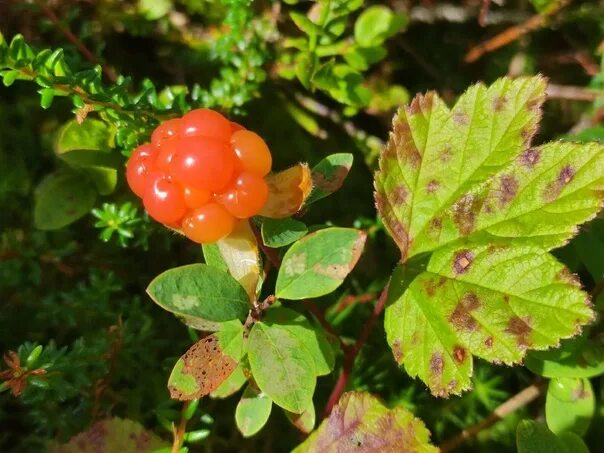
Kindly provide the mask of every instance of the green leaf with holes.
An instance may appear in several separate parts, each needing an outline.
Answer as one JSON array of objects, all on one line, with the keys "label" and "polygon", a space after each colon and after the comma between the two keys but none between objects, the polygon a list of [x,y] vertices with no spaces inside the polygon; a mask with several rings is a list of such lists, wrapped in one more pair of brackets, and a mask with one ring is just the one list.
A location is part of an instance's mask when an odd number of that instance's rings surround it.
[{"label": "green leaf with holes", "polygon": [[326,420],[300,445],[295,449],[293,453],[312,453],[316,452],[331,453],[358,451],[374,451],[420,453],[435,453],[440,450],[429,443],[430,434],[420,419],[414,417],[412,413],[402,407],[389,409],[375,397],[365,392],[348,392],[343,395]]},{"label": "green leaf with holes", "polygon": [[220,331],[204,337],[196,343],[176,362],[168,381],[168,387],[171,397],[183,401],[190,401],[215,392],[235,371],[243,354],[243,326],[237,319],[225,323]]},{"label": "green leaf with holes", "polygon": [[276,297],[295,300],[321,296],[330,293],[338,287],[355,266],[362,252],[366,237],[363,231],[347,228],[332,227],[324,229],[310,234],[301,239],[289,248],[283,259],[276,282]]},{"label": "green leaf with holes", "polygon": [[237,427],[244,437],[251,437],[260,431],[267,422],[271,413],[272,405],[272,401],[268,396],[251,385],[247,385],[236,408],[235,415],[235,419]]},{"label": "green leaf with holes", "polygon": [[[470,87],[451,109],[433,92],[418,96],[395,115],[390,139],[380,156],[379,169],[375,176],[376,204],[384,224],[401,251],[401,267],[393,274],[385,316],[387,337],[396,359],[410,375],[420,377],[436,396],[458,394],[470,387],[474,356],[496,363],[512,364],[521,362],[529,349],[543,350],[559,345],[560,340],[580,333],[583,326],[594,319],[588,295],[581,290],[577,279],[548,252],[565,244],[577,231],[577,226],[593,218],[600,209],[604,196],[604,146],[597,144],[578,144],[558,141],[531,148],[531,140],[538,127],[546,84],[542,77],[499,80],[489,87],[480,84]],[[425,262],[425,270],[410,278],[404,267],[420,259]]]},{"label": "green leaf with holes", "polygon": [[248,340],[248,356],[251,370],[254,378],[260,390],[267,394],[277,405],[291,412],[298,413],[304,412],[311,402],[316,383],[315,363],[312,355],[307,349],[303,341],[288,330],[279,328],[260,322],[256,322],[251,330]]},{"label": "green leaf with holes", "polygon": [[147,291],[152,300],[165,309],[177,315],[200,319],[213,322],[222,322],[237,319],[245,320],[249,307],[249,299],[244,289],[236,280],[223,270],[204,264],[192,264],[167,270],[155,278],[148,286]]},{"label": "green leaf with holes", "polygon": [[43,230],[56,230],[71,224],[85,215],[92,209],[96,200],[95,188],[90,181],[73,171],[66,169],[48,175],[38,186],[35,193],[34,222],[37,228]]}]

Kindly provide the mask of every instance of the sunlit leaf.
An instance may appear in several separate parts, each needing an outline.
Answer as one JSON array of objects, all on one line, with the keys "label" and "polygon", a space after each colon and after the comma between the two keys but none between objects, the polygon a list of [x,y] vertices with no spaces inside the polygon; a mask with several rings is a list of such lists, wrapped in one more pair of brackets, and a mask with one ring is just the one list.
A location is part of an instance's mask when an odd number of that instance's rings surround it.
[{"label": "sunlit leaf", "polygon": [[430,433],[419,419],[415,418],[412,413],[401,407],[389,409],[382,404],[379,400],[368,393],[362,392],[349,392],[344,394],[327,419],[306,440],[293,451],[297,453],[335,453],[353,451],[367,451],[425,453],[435,453],[440,450],[429,443]]},{"label": "sunlit leaf", "polygon": [[283,259],[276,282],[276,297],[286,299],[301,299],[320,296],[329,293],[338,287],[355,266],[362,252],[367,235],[363,231],[347,228],[340,228],[334,227],[324,229],[310,234],[301,239],[289,248]]},{"label": "sunlit leaf", "polygon": [[418,96],[395,117],[389,142],[380,157],[380,169],[376,174],[376,204],[386,227],[400,249],[402,266],[412,258],[426,253],[428,268],[411,282],[402,280],[403,270],[395,272],[391,284],[385,323],[389,343],[398,362],[413,376],[419,376],[436,396],[457,394],[470,387],[473,354],[494,363],[519,363],[529,349],[544,349],[559,345],[560,340],[580,333],[582,326],[594,320],[588,295],[581,291],[577,279],[547,251],[566,243],[577,231],[577,225],[589,220],[599,211],[604,193],[604,146],[597,144],[550,143],[537,147],[529,146],[541,115],[540,107],[544,99],[545,81],[540,77],[513,79],[503,78],[488,87],[479,84],[468,89],[450,110],[435,93]]}]

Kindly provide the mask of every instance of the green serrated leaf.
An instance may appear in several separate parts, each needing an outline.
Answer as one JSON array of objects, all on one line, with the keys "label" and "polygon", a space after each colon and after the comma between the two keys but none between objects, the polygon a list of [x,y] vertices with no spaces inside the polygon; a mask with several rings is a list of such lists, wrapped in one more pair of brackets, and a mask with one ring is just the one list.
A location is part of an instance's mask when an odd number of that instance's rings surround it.
[{"label": "green serrated leaf", "polygon": [[307,350],[311,355],[315,365],[314,369],[317,376],[327,375],[333,370],[335,363],[335,351],[324,330],[320,328],[313,327],[307,319],[301,314],[293,310],[281,307],[276,307],[267,311],[263,319],[263,322],[275,329],[283,329],[288,331],[302,342]]},{"label": "green serrated leaf", "polygon": [[291,412],[298,413],[304,412],[311,402],[316,384],[315,366],[312,355],[306,348],[302,340],[286,330],[272,327],[262,322],[258,322],[253,326],[248,339],[248,357],[253,376],[260,389],[265,393],[279,406]]},{"label": "green serrated leaf", "polygon": [[330,155],[320,161],[312,170],[313,190],[305,203],[308,205],[326,197],[340,189],[344,182],[352,166],[354,158],[352,154],[348,153],[340,153]]},{"label": "green serrated leaf", "polygon": [[560,434],[567,431],[571,431],[579,435],[584,435],[587,431],[595,411],[595,401],[593,389],[588,379],[575,379],[564,378],[560,379],[554,379],[549,382],[545,406],[546,420],[548,427],[553,433]]},{"label": "green serrated leaf", "polygon": [[431,257],[426,271],[417,276],[404,293],[396,290],[400,283],[395,274],[391,281],[385,323],[388,341],[398,362],[404,365],[410,376],[419,376],[436,396],[458,394],[471,386],[473,354],[491,362],[511,364],[520,362],[528,349],[545,349],[559,344],[560,338],[571,337],[580,331],[580,326],[594,319],[588,297],[567,274],[564,267],[549,254],[536,247],[488,243],[455,245],[438,249]]},{"label": "green serrated leaf", "polygon": [[322,296],[336,289],[355,266],[362,252],[366,237],[365,232],[353,229],[332,227],[317,231],[306,236],[290,247],[286,253],[279,271],[276,284],[276,297],[294,300]]},{"label": "green serrated leaf", "polygon": [[292,243],[304,236],[308,231],[307,226],[302,222],[290,218],[280,219],[273,219],[267,218],[263,220],[261,230],[262,238],[265,245],[272,248],[278,248],[283,247]]},{"label": "green serrated leaf", "polygon": [[376,398],[367,392],[348,392],[343,395],[332,411],[328,419],[324,420],[317,430],[310,435],[304,442],[295,449],[293,453],[331,453],[357,451],[407,452],[412,453],[435,453],[440,450],[429,443],[430,434],[421,420],[414,417],[412,413],[401,407],[389,409]]},{"label": "green serrated leaf", "polygon": [[224,326],[222,330],[205,337],[193,345],[176,363],[168,380],[168,387],[171,397],[178,400],[191,401],[216,391],[228,378],[234,372],[243,353],[243,325],[238,321],[231,321]]},{"label": "green serrated leaf", "polygon": [[249,299],[243,287],[227,273],[221,270],[205,264],[192,264],[167,270],[155,278],[148,286],[147,292],[154,302],[166,310],[180,316],[186,316],[216,322],[221,322],[236,319],[245,319],[249,308]]},{"label": "green serrated leaf", "polygon": [[272,406],[272,400],[265,394],[256,389],[249,384],[244,391],[236,408],[235,415],[235,419],[237,427],[244,437],[251,437],[260,431],[267,422],[271,412]]},{"label": "green serrated leaf", "polygon": [[96,192],[91,183],[80,175],[71,171],[60,171],[51,174],[44,179],[36,189],[34,212],[34,221],[37,228],[43,230],[54,230],[62,228],[72,223],[85,215],[93,208],[96,198]]},{"label": "green serrated leaf", "polygon": [[470,387],[473,354],[495,363],[518,363],[525,355],[527,349],[544,349],[558,345],[560,339],[576,335],[593,317],[587,294],[580,290],[576,278],[546,251],[565,243],[577,230],[577,225],[590,219],[600,208],[604,191],[604,147],[597,144],[582,145],[558,142],[531,148],[530,141],[537,128],[546,83],[541,77],[515,79],[500,79],[489,87],[474,85],[450,109],[433,93],[417,97],[395,116],[391,138],[380,158],[380,169],[376,174],[376,204],[386,227],[400,248],[403,262],[416,255],[432,252],[427,271],[419,275],[403,295],[402,282],[392,279],[391,288],[397,290],[397,297],[391,296],[385,319],[388,340],[399,363],[403,364],[410,375],[420,377],[437,396],[457,394]]}]

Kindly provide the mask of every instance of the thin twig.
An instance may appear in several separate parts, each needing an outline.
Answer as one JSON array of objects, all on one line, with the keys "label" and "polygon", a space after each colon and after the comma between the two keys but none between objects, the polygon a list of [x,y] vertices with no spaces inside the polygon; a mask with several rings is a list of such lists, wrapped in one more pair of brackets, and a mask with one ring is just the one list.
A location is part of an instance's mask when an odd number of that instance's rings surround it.
[{"label": "thin twig", "polygon": [[450,452],[458,447],[467,440],[474,437],[483,430],[491,426],[511,413],[527,405],[538,397],[543,391],[545,387],[545,381],[539,381],[526,388],[503,403],[494,410],[488,417],[476,424],[464,430],[455,436],[444,442],[440,447],[441,453]]},{"label": "thin twig", "polygon": [[560,99],[591,102],[596,100],[598,96],[602,96],[604,92],[589,89],[584,87],[563,85],[549,84],[546,90],[547,97],[551,99]]},{"label": "thin twig", "polygon": [[384,309],[388,294],[389,283],[384,288],[374,308],[370,317],[364,326],[355,343],[346,353],[342,370],[328,400],[324,413],[324,417],[330,416],[329,415],[336,404],[345,390],[353,368],[355,360],[370,334],[378,317]]},{"label": "thin twig", "polygon": [[470,63],[478,60],[484,55],[502,47],[514,41],[520,37],[530,32],[538,29],[545,25],[548,18],[557,13],[568,4],[570,0],[566,0],[555,4],[549,9],[539,14],[533,16],[526,21],[520,24],[511,27],[484,42],[480,43],[469,50],[464,59],[465,62]]},{"label": "thin twig", "polygon": [[41,4],[40,6],[43,12],[48,18],[57,28],[78,50],[87,60],[94,64],[100,64],[103,72],[111,82],[115,82],[118,79],[114,69],[100,63],[96,55],[90,50],[86,46],[69,28],[62,24],[62,23],[54,11],[46,4]]}]

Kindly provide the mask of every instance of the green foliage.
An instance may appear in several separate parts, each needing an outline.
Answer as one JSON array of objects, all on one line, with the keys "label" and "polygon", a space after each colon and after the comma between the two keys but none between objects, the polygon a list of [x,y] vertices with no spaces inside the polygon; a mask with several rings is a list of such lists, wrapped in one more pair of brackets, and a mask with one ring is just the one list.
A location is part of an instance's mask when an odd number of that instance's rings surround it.
[{"label": "green foliage", "polygon": [[341,228],[327,228],[308,235],[296,242],[285,254],[276,283],[276,297],[294,300],[322,296],[335,290],[356,264],[361,254],[365,241],[365,233],[356,230]]},{"label": "green foliage", "polygon": [[223,322],[238,318],[243,320],[248,310],[248,298],[242,286],[226,273],[216,268],[203,264],[193,264],[168,270],[160,275],[150,283],[147,291],[152,299],[163,308],[179,316],[185,316],[213,322]]},{"label": "green foliage", "polygon": [[[404,365],[410,375],[420,377],[436,396],[458,394],[471,386],[472,355],[494,362],[512,364],[520,361],[528,349],[546,349],[580,332],[582,326],[594,320],[589,300],[569,271],[546,251],[562,245],[576,232],[576,225],[593,217],[600,210],[604,148],[596,144],[551,143],[530,149],[530,141],[536,130],[545,86],[541,78],[501,80],[488,87],[477,85],[465,92],[450,111],[434,93],[415,98],[411,104],[400,111],[393,123],[394,133],[380,159],[380,171],[376,174],[377,204],[386,226],[400,248],[403,262],[422,253],[432,252],[425,270],[410,283],[401,278],[400,271],[393,273],[385,321],[388,341],[398,362]],[[422,353],[416,353],[413,344],[422,344]],[[441,126],[436,130],[429,127],[436,120]],[[443,158],[447,163],[446,174],[442,169]]]},{"label": "green foliage", "polygon": [[[536,0],[531,3],[541,17],[510,31],[534,13],[530,5],[485,3],[477,26],[474,7],[334,0],[272,2],[185,0],[106,0],[102,2],[4,2],[0,20],[0,226],[0,357],[0,400],[0,451],[170,451],[436,451],[461,441],[457,451],[554,451],[579,453],[598,450],[602,422],[604,223],[601,218],[604,66],[600,7],[592,0],[575,4]],[[259,217],[238,223],[232,236],[202,247],[151,221],[127,186],[123,169],[127,157],[160,122],[200,107],[215,108],[263,137],[272,151],[271,199]],[[463,62],[472,45],[484,52],[478,65]],[[542,395],[518,407],[525,387]],[[375,183],[378,216],[372,201],[372,176],[380,159]],[[500,49],[501,37],[514,37],[521,36]]]}]

